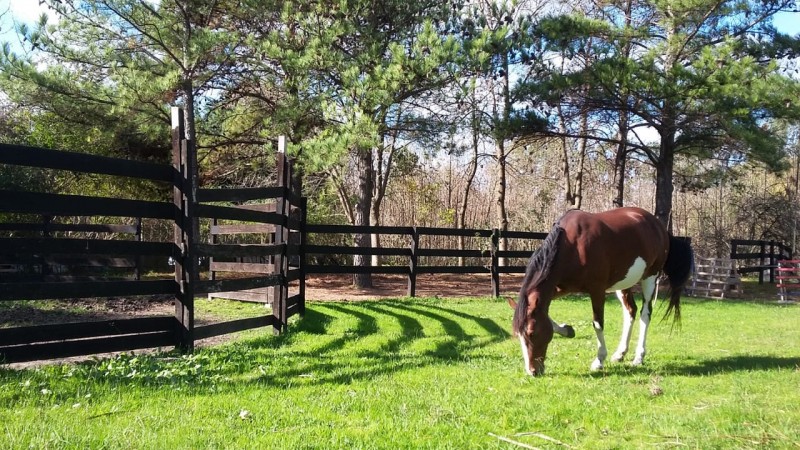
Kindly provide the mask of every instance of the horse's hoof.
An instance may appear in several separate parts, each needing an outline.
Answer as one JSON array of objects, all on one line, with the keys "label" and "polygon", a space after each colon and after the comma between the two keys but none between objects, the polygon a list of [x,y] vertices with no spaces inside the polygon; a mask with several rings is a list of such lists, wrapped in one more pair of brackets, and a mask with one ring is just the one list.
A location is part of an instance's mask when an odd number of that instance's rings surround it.
[{"label": "horse's hoof", "polygon": [[575,331],[573,327],[567,324],[563,324],[560,326],[564,329],[565,335],[564,333],[564,337],[569,338],[574,338],[576,334],[575,335]]},{"label": "horse's hoof", "polygon": [[625,354],[626,353],[616,353],[611,356],[611,361],[614,362],[620,362],[624,360]]},{"label": "horse's hoof", "polygon": [[603,363],[598,360],[594,360],[590,367],[590,370],[594,372],[600,371],[604,368]]},{"label": "horse's hoof", "polygon": [[643,365],[643,357],[636,357],[631,363],[632,366],[639,366]]}]

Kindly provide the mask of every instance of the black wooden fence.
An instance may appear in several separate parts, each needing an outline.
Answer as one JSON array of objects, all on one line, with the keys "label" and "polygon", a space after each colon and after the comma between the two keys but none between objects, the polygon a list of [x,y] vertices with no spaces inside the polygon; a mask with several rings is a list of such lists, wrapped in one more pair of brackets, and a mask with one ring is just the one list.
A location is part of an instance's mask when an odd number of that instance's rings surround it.
[{"label": "black wooden fence", "polygon": [[731,249],[730,258],[734,260],[740,261],[738,270],[740,274],[753,273],[758,273],[759,279],[759,284],[763,284],[765,272],[768,274],[770,283],[775,283],[775,273],[778,266],[778,261],[792,259],[792,249],[786,245],[776,241],[735,239],[731,241]]},{"label": "black wooden fence", "polygon": [[[307,241],[313,241],[313,234],[364,234],[399,235],[407,237],[408,247],[378,248],[360,248],[337,245],[305,245],[304,255],[374,255],[407,258],[407,265],[375,266],[363,266],[320,264],[306,263],[304,269],[306,274],[328,274],[332,273],[363,274],[398,274],[407,276],[407,296],[415,296],[418,274],[490,274],[492,292],[494,296],[500,296],[500,273],[524,273],[528,259],[538,245],[537,241],[543,240],[547,234],[539,232],[505,231],[497,229],[463,229],[419,227],[361,226],[337,225],[318,225],[308,224],[305,228]],[[426,248],[420,244],[424,236],[461,236],[486,240],[483,244],[473,245],[474,249],[456,249]],[[420,257],[442,257],[450,259],[454,262],[459,258],[470,258],[484,263],[461,266],[454,264],[426,265],[420,263]],[[514,250],[500,250],[499,243],[502,238],[525,240],[524,249]],[[499,265],[502,258],[515,258],[524,262],[515,264]]]},{"label": "black wooden fence", "polygon": [[[174,298],[175,312],[170,316],[6,328],[0,329],[0,360],[8,362],[24,361],[146,348],[174,346],[190,352],[195,340],[246,329],[272,325],[277,333],[286,327],[288,317],[304,311],[302,287],[303,279],[300,267],[290,267],[288,260],[299,257],[300,245],[288,243],[290,231],[300,232],[302,221],[291,218],[291,211],[302,206],[304,200],[290,189],[290,165],[284,153],[279,153],[277,163],[279,178],[277,187],[230,189],[198,189],[195,144],[185,139],[183,112],[176,108],[173,112],[173,165],[166,165],[12,145],[0,145],[0,164],[148,180],[173,189],[172,202],[166,202],[0,189],[0,213],[68,218],[82,216],[134,221],[138,218],[164,222],[174,227],[173,241],[143,241],[139,239],[113,239],[36,236],[21,237],[0,231],[0,253],[9,260],[26,261],[45,255],[74,258],[157,258],[174,260],[174,275],[169,278],[149,277],[125,280],[91,277],[80,280],[73,279],[0,280],[0,301],[169,295]],[[272,310],[268,315],[202,326],[194,326],[194,299],[196,295],[212,292],[254,289],[272,288],[274,292]],[[216,245],[199,242],[199,222],[214,218],[273,225],[277,239],[270,245],[248,245],[232,243]],[[207,280],[199,278],[198,258],[240,257],[249,255],[272,255],[275,261],[271,273]],[[275,205],[274,212],[248,210],[230,203],[273,198]],[[289,297],[289,282],[300,281],[300,293]]]}]

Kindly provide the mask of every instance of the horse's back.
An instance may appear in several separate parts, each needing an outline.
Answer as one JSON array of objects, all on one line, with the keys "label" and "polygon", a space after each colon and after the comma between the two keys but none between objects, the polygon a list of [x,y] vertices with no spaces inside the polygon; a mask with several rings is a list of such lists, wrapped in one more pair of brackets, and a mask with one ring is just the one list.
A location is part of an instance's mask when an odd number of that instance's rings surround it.
[{"label": "horse's back", "polygon": [[561,288],[566,291],[596,289],[608,289],[630,276],[634,267],[638,267],[642,277],[653,276],[661,270],[666,259],[669,246],[669,237],[665,228],[658,219],[644,209],[627,207],[615,209],[599,213],[590,213],[582,211],[569,211],[559,221],[559,226],[563,228],[565,233],[564,264],[568,266],[561,271],[564,276]]}]

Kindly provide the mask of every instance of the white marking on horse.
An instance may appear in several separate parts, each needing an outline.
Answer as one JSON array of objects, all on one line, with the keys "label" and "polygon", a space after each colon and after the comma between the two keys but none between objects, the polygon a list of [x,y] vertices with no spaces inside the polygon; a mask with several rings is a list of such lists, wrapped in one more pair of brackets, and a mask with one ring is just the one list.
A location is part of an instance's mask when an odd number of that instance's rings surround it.
[{"label": "white marking on horse", "polygon": [[619,343],[617,349],[610,359],[613,361],[618,362],[623,360],[628,350],[632,332],[633,318],[625,304],[624,291],[616,291],[617,296],[622,306],[622,315],[623,321],[622,326],[622,330]]},{"label": "white marking on horse", "polygon": [[644,259],[640,257],[637,257],[622,280],[617,282],[613,285],[606,289],[606,292],[610,292],[627,289],[631,287],[641,280],[647,265]]},{"label": "white marking on horse", "polygon": [[524,366],[525,370],[528,375],[533,375],[533,374],[530,368],[530,360],[529,353],[527,347],[527,343],[524,337],[520,333],[518,336],[521,346],[521,348],[524,360]]},{"label": "white marking on horse", "polygon": [[646,351],[646,343],[648,327],[650,322],[651,314],[651,305],[657,292],[657,277],[653,276],[642,280],[642,288],[644,299],[639,321],[640,327],[637,346],[634,359],[632,362],[633,365],[639,365],[643,364]]},{"label": "white marking on horse", "polygon": [[607,355],[607,351],[605,342],[603,329],[600,324],[596,321],[594,321],[593,324],[596,334],[598,345],[597,357],[591,365],[591,371],[597,371],[602,369],[604,361]]}]

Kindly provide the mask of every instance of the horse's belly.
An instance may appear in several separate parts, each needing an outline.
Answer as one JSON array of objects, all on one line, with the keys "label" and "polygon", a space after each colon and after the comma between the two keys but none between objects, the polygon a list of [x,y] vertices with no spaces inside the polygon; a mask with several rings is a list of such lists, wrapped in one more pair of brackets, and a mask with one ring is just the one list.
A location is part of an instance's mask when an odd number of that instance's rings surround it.
[{"label": "horse's belly", "polygon": [[616,282],[611,286],[606,289],[606,292],[610,292],[627,289],[631,287],[641,280],[644,274],[647,265],[643,258],[637,257],[622,280]]}]

